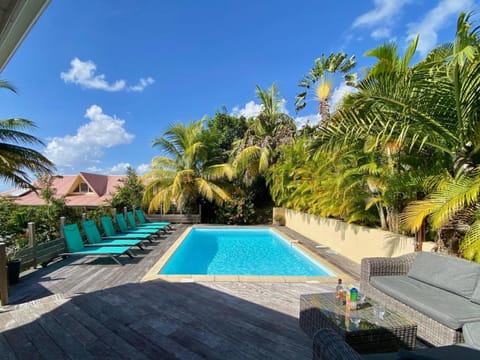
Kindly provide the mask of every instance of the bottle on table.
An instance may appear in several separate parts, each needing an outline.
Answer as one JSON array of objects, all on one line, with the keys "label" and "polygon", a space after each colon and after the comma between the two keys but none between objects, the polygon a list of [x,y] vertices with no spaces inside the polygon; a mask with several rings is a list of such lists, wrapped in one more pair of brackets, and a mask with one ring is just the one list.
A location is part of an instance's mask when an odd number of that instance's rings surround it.
[{"label": "bottle on table", "polygon": [[356,310],[357,308],[358,295],[358,291],[356,288],[352,287],[350,290],[350,310]]},{"label": "bottle on table", "polygon": [[346,299],[345,303],[347,311],[350,311],[351,293],[350,294],[352,287],[353,289],[352,285],[349,285],[346,290],[345,295]]},{"label": "bottle on table", "polygon": [[344,299],[344,288],[342,284],[342,279],[338,279],[338,283],[335,290],[335,299],[337,303],[342,304]]}]

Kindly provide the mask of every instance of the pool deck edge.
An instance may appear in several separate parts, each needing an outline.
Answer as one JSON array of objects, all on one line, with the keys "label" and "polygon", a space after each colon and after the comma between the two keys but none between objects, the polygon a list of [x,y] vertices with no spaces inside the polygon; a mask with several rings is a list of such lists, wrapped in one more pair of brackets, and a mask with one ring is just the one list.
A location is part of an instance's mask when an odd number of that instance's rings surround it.
[{"label": "pool deck edge", "polygon": [[[142,279],[141,282],[156,280],[160,280],[170,282],[257,282],[280,283],[295,283],[299,282],[314,283],[336,283],[338,278],[342,278],[344,282],[348,283],[354,281],[354,278],[333,264],[327,261],[316,254],[291,237],[280,229],[268,226],[251,226],[256,227],[268,228],[280,235],[288,241],[294,246],[298,248],[326,268],[335,273],[335,276],[269,276],[247,275],[199,275],[195,274],[169,275],[160,275],[159,273],[162,268],[181,244],[192,228],[198,227],[200,225],[194,225],[186,228],[178,238],[147,273]],[[222,226],[209,225],[217,228]],[[244,228],[244,226],[238,226]]]}]

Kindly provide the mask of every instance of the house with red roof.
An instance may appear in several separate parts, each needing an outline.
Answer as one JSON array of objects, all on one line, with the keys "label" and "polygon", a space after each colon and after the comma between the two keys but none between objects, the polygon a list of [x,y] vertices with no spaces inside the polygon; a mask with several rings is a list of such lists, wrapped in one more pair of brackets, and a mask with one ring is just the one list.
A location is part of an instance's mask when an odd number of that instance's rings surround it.
[{"label": "house with red roof", "polygon": [[[117,187],[122,185],[121,180],[127,177],[124,175],[103,175],[81,172],[76,175],[62,175],[53,177],[53,182],[52,186],[56,191],[55,197],[65,196],[66,205],[70,207],[80,207],[93,208],[104,205],[108,202],[116,191]],[[46,205],[44,201],[41,197],[39,193],[29,189],[14,189],[1,193],[0,196],[11,198],[17,205],[32,206]]]}]

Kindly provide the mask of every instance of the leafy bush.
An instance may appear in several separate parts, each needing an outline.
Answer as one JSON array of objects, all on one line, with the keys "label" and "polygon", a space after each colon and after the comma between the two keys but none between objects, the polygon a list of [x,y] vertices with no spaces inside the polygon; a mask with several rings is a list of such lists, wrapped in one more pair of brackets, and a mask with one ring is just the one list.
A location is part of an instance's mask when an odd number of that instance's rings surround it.
[{"label": "leafy bush", "polygon": [[226,203],[215,211],[216,218],[216,222],[224,224],[233,225],[245,225],[252,224],[256,222],[254,205],[252,201],[249,196],[243,197],[235,196],[231,202]]}]

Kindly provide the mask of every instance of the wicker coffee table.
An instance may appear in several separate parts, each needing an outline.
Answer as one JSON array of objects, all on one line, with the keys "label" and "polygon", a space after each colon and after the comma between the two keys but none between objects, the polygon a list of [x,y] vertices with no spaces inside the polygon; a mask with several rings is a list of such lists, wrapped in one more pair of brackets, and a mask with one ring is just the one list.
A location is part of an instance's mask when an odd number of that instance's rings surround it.
[{"label": "wicker coffee table", "polygon": [[351,311],[347,315],[345,305],[337,304],[333,293],[324,293],[320,294],[314,294],[302,295],[300,299],[300,326],[311,339],[320,328],[331,328],[344,338],[347,343],[359,353],[368,353],[391,352],[401,349],[415,349],[417,325],[413,322],[392,311],[386,309],[383,318],[374,311],[376,307],[374,302],[368,299],[358,310]]}]

